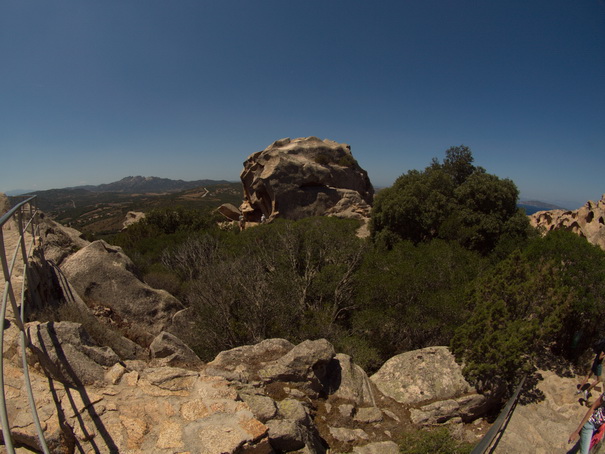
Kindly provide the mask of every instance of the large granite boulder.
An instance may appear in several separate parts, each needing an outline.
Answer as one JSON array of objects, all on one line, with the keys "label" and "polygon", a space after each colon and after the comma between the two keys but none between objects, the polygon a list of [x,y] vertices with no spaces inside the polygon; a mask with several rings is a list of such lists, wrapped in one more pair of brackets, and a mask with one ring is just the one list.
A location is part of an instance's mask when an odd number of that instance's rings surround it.
[{"label": "large granite boulder", "polygon": [[429,347],[423,349],[406,352],[391,358],[370,378],[383,393],[404,404],[415,404],[428,401],[443,400],[469,393],[475,391],[464,378],[461,371],[461,366],[457,364],[454,357],[447,347]]},{"label": "large granite boulder", "polygon": [[356,406],[371,405],[376,405],[376,401],[375,397],[377,393],[375,389],[376,385],[370,381],[365,371],[359,366],[354,363],[349,355],[337,353],[329,366],[329,370],[331,397],[346,400],[353,402]]},{"label": "large granite boulder", "polygon": [[213,375],[220,376],[229,380],[236,380],[244,382],[248,382],[254,380],[258,380],[258,370],[262,368],[266,363],[276,360],[280,358],[294,348],[294,345],[284,339],[266,339],[257,344],[241,346],[219,353],[214,360],[208,363],[206,368],[206,372]]},{"label": "large granite boulder", "polygon": [[72,228],[64,226],[53,221],[46,216],[42,216],[40,224],[40,235],[43,254],[45,259],[59,265],[70,255],[85,247],[90,243],[82,237],[82,233]]},{"label": "large granite boulder", "polygon": [[189,347],[180,339],[171,333],[165,332],[161,332],[152,342],[149,347],[151,357],[158,366],[172,366],[183,367],[192,369],[196,369],[202,367],[203,363],[193,350]]},{"label": "large granite boulder", "polygon": [[33,322],[27,326],[28,339],[31,339],[32,347],[26,350],[29,364],[34,365],[39,364],[56,379],[72,386],[88,385],[103,381],[105,376],[105,367],[110,367],[121,361],[118,356],[110,347],[101,347],[94,342],[80,324],[71,322]]},{"label": "large granite boulder", "polygon": [[61,270],[78,293],[89,306],[108,308],[113,313],[117,323],[131,330],[131,335],[143,342],[151,342],[151,337],[163,331],[169,331],[173,315],[183,309],[183,305],[174,297],[165,291],[152,288],[136,277],[134,263],[125,255],[120,247],[110,245],[101,239],[92,243],[65,259],[61,266]]},{"label": "large granite boulder", "polygon": [[585,238],[591,243],[600,247],[605,251],[605,194],[604,194],[599,202],[589,201],[579,209],[570,211],[566,210],[558,210],[540,211],[529,216],[530,224],[545,234],[550,231],[560,229],[567,230],[577,234]]},{"label": "large granite boulder", "polygon": [[277,360],[267,363],[259,372],[259,376],[266,382],[280,381],[298,383],[302,383],[311,390],[317,392],[325,391],[325,388],[329,386],[328,367],[335,355],[334,347],[325,339],[314,340],[316,341],[307,340],[299,344]]},{"label": "large granite boulder", "polygon": [[245,161],[241,177],[245,199],[240,209],[247,221],[260,222],[262,214],[269,220],[278,216],[283,218],[297,220],[305,217],[326,215],[364,220],[369,217],[374,191],[366,171],[361,168],[351,154],[350,146],[329,140],[321,140],[315,137],[292,139],[287,138],[276,141],[264,150],[253,154]]},{"label": "large granite boulder", "polygon": [[478,394],[475,390],[463,377],[461,368],[447,347],[430,347],[408,352],[396,356],[388,360],[377,373],[370,377],[380,391],[400,403],[415,407],[410,410],[412,421],[417,424],[431,424],[444,422],[453,418],[461,418],[466,421],[472,420],[484,413],[489,403],[485,396]]}]

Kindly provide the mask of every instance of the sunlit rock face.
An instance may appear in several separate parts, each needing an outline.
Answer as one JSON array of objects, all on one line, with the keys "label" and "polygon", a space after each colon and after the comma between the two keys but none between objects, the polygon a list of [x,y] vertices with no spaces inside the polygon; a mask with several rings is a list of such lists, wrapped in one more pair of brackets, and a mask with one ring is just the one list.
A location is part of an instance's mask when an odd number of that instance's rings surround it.
[{"label": "sunlit rock face", "polygon": [[579,209],[571,211],[563,210],[558,210],[540,211],[529,216],[531,225],[546,233],[552,230],[562,229],[571,231],[585,238],[591,243],[600,247],[605,251],[605,193],[599,202],[589,201]]},{"label": "sunlit rock face", "polygon": [[369,217],[374,191],[366,171],[361,168],[351,154],[350,146],[329,140],[322,140],[315,137],[292,139],[287,138],[276,141],[264,150],[253,154],[244,162],[244,168],[240,176],[243,184],[244,201],[240,208],[247,221],[259,222],[263,214],[267,220],[277,217],[295,220],[311,216],[333,216],[363,220]]}]

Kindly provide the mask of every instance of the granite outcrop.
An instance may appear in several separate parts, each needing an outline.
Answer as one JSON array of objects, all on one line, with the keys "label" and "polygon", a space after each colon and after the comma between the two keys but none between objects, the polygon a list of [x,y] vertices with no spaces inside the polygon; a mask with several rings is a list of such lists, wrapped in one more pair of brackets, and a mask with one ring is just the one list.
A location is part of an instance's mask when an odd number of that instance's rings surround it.
[{"label": "granite outcrop", "polygon": [[[374,194],[374,190],[366,171],[362,169],[352,155],[349,145],[326,139],[322,140],[316,137],[307,137],[294,139],[286,138],[278,140],[263,150],[249,156],[240,175],[243,187],[244,199],[238,210],[244,217],[246,222],[260,222],[262,216],[269,221],[277,217],[295,220],[311,216],[332,216],[365,220],[369,217]],[[226,216],[234,217],[238,213],[226,206],[221,212]]]},{"label": "granite outcrop", "polygon": [[560,229],[567,230],[587,239],[591,243],[605,250],[605,193],[599,202],[589,201],[583,206],[576,210],[556,210],[540,211],[529,216],[530,224],[545,234],[550,231]]}]

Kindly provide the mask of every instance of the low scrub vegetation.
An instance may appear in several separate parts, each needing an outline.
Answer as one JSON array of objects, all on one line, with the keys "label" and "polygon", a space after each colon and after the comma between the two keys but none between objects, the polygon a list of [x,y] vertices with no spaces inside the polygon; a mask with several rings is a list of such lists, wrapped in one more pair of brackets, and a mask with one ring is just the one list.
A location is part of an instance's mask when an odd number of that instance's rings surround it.
[{"label": "low scrub vegetation", "polygon": [[400,438],[400,454],[468,454],[472,452],[473,445],[469,443],[459,441],[452,435],[446,427],[433,429],[424,431],[412,431],[404,433]]},{"label": "low scrub vegetation", "polygon": [[530,228],[526,217],[516,208],[518,192],[511,180],[502,180],[473,165],[471,150],[463,146],[449,149],[442,164],[435,159],[424,171],[410,171],[377,195],[372,221],[372,237],[363,240],[356,237],[357,221],[328,218],[310,218],[294,222],[282,220],[244,230],[220,231],[214,218],[185,208],[162,208],[109,240],[122,247],[138,266],[144,279],[151,285],[168,290],[193,310],[196,329],[186,335],[186,340],[205,361],[223,350],[277,336],[296,343],[306,339],[326,338],[371,373],[392,356],[405,351],[435,345],[451,345],[469,380],[486,390],[499,391],[503,398],[523,373],[533,371],[543,355],[555,355],[567,361],[576,361],[599,335],[599,323],[605,312],[605,253],[570,232],[553,232],[542,238]]}]

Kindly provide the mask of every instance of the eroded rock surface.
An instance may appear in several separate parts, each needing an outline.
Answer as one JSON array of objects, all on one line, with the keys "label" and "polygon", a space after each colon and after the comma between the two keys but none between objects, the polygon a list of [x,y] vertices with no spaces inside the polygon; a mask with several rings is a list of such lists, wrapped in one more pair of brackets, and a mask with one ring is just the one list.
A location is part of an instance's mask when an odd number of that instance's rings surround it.
[{"label": "eroded rock surface", "polygon": [[152,335],[156,335],[170,328],[174,314],[183,309],[183,305],[175,298],[166,291],[154,289],[143,282],[136,277],[134,264],[123,252],[121,248],[110,245],[101,239],[88,245],[65,259],[61,266],[61,270],[78,293],[90,307],[100,306],[110,308],[120,320],[121,324],[132,324],[143,329]]},{"label": "eroded rock surface", "polygon": [[591,243],[600,247],[605,251],[605,193],[599,202],[589,201],[579,209],[570,211],[564,210],[558,210],[540,211],[529,216],[530,220],[530,224],[545,233],[552,230],[562,229],[570,231],[579,235],[585,238]]},{"label": "eroded rock surface", "polygon": [[45,259],[59,265],[70,255],[87,246],[90,242],[82,238],[82,233],[72,228],[64,226],[53,221],[45,216],[43,216],[40,223],[40,233],[42,249]]},{"label": "eroded rock surface", "polygon": [[[279,452],[303,452],[309,454],[395,452],[395,441],[403,430],[412,428],[409,416],[417,407],[401,403],[382,393],[367,376],[347,355],[335,354],[333,346],[324,339],[293,344],[283,339],[272,339],[222,352],[207,365],[195,360],[193,353],[172,334],[162,333],[151,343],[149,359],[123,360],[110,349],[96,344],[80,324],[68,322],[43,323],[33,322],[27,326],[35,348],[44,359],[28,350],[34,393],[45,433],[52,452],[147,453],[195,452],[213,454],[267,454]],[[19,331],[13,322],[5,331],[4,353],[7,363],[7,393],[14,440],[39,450],[29,409],[21,371],[17,368],[20,361],[20,349],[15,347]],[[186,363],[195,362],[196,369],[176,367],[162,361],[176,355]]]},{"label": "eroded rock surface", "polygon": [[[538,383],[537,387],[543,394],[543,400],[524,405],[517,405],[510,421],[495,452],[499,454],[529,452],[527,447],[531,447],[531,453],[542,454],[576,452],[573,445],[567,444],[568,437],[577,427],[588,408],[579,403],[579,395],[575,394],[577,384],[580,378],[573,378],[561,377],[551,371],[540,371],[543,380]],[[595,389],[593,393],[593,398],[597,397],[600,392]]]},{"label": "eroded rock surface", "polygon": [[378,372],[370,377],[381,392],[399,402],[413,406],[410,412],[412,421],[416,424],[425,425],[444,422],[454,418],[460,418],[471,421],[486,411],[489,404],[485,396],[478,394],[475,390],[463,377],[461,367],[455,360],[448,347],[439,347],[430,347],[401,354],[389,359]]},{"label": "eroded rock surface", "polygon": [[264,150],[253,154],[245,162],[241,177],[245,199],[239,210],[246,216],[246,221],[259,222],[263,213],[267,219],[278,217],[295,220],[306,217],[326,215],[364,220],[369,217],[374,191],[366,171],[361,168],[353,157],[349,146],[329,140],[321,140],[315,137],[292,139],[287,138],[276,141]]}]

